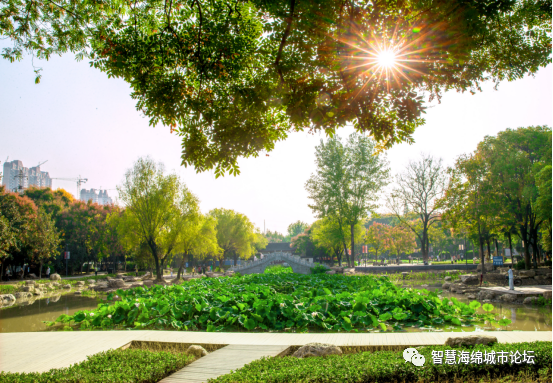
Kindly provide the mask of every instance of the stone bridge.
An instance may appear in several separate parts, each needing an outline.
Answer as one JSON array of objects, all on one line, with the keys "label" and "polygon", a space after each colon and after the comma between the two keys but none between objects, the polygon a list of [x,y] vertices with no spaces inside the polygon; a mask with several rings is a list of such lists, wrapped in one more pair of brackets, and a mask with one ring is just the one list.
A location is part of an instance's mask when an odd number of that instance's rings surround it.
[{"label": "stone bridge", "polygon": [[291,266],[294,273],[305,274],[309,274],[311,273],[310,269],[315,266],[315,264],[302,259],[298,256],[290,255],[289,254],[280,252],[281,253],[273,253],[263,256],[263,258],[255,261],[249,261],[240,265],[233,266],[228,270],[239,272],[244,275],[244,274],[263,273],[265,269],[279,261],[284,261],[290,266]]}]

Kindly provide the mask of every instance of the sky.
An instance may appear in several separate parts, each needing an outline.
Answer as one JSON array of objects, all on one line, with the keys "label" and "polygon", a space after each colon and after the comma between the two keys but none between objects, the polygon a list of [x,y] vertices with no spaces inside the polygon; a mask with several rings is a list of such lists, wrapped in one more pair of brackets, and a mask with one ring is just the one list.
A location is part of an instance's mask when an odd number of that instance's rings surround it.
[{"label": "sky", "polygon": [[[108,189],[108,195],[117,196],[116,186],[121,183],[125,172],[140,156],[149,156],[165,165],[168,172],[176,172],[201,201],[201,210],[205,213],[214,208],[233,209],[246,215],[259,228],[286,233],[289,224],[298,220],[310,223],[316,219],[308,205],[310,201],[303,185],[315,170],[315,147],[326,136],[301,132],[291,134],[287,140],[278,142],[268,157],[263,153],[258,158],[240,159],[241,175],[215,179],[212,172],[197,174],[193,168],[185,168],[180,165],[181,142],[167,127],[150,127],[147,120],[135,108],[135,102],[131,99],[129,86],[121,79],[110,79],[103,73],[90,67],[87,61],[76,62],[70,54],[45,62],[35,61],[33,65],[43,67],[41,84],[35,85],[33,67],[30,57],[14,64],[0,58],[0,161],[20,159],[27,168],[48,160],[40,169],[49,172],[51,177],[66,178],[82,177],[89,179],[84,188]],[[501,83],[496,91],[491,84],[484,84],[482,94],[447,92],[439,104],[434,102],[426,112],[426,123],[414,133],[415,144],[398,144],[386,153],[393,175],[403,170],[409,160],[416,160],[424,153],[443,159],[445,165],[452,165],[457,156],[474,151],[478,143],[487,135],[494,135],[507,128],[537,125],[553,125],[552,106],[553,66],[549,65],[538,72],[536,76],[509,83]],[[61,187],[76,195],[77,183],[53,180],[54,188]],[[345,137],[353,132],[353,128],[343,128],[338,134]]]}]

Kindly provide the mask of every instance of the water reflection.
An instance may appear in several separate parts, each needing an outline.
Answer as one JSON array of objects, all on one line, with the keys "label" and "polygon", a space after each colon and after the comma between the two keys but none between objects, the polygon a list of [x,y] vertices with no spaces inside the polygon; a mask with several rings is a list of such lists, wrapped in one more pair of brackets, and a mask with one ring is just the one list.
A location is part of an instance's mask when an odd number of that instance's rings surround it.
[{"label": "water reflection", "polygon": [[97,307],[98,303],[97,298],[86,297],[75,295],[71,293],[64,295],[58,294],[53,296],[37,299],[32,299],[24,301],[16,302],[17,304],[10,307],[2,307],[0,310],[0,332],[22,332],[43,331],[48,329],[41,321],[53,321],[62,314],[66,314],[70,315],[80,310],[89,310]]},{"label": "water reflection", "polygon": [[[467,332],[474,331],[506,330],[529,331],[552,331],[552,306],[537,306],[521,305],[499,302],[492,302],[494,309],[491,313],[495,315],[495,319],[498,320],[505,318],[511,319],[512,323],[507,326],[500,326],[496,323],[482,323],[472,326],[435,326],[435,328],[445,331]],[[444,289],[441,294],[441,298],[448,298],[455,297],[459,302],[468,303],[472,300],[467,299],[465,295],[452,293]],[[424,287],[427,291],[434,291],[438,287]],[[476,312],[482,314],[486,313],[481,306]],[[420,329],[408,329],[405,331],[420,331]],[[412,286],[413,288],[422,289],[423,287],[419,286]]]}]

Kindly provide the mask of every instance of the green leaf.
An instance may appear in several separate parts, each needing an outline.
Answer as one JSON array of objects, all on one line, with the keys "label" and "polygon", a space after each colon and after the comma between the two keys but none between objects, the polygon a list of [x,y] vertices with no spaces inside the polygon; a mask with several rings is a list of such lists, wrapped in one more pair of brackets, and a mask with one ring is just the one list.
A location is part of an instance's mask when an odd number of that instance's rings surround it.
[{"label": "green leaf", "polygon": [[488,303],[487,303],[482,306],[482,309],[487,312],[491,312],[495,308],[492,304]]},{"label": "green leaf", "polygon": [[248,330],[254,330],[257,325],[254,319],[248,318],[244,323],[244,327]]}]

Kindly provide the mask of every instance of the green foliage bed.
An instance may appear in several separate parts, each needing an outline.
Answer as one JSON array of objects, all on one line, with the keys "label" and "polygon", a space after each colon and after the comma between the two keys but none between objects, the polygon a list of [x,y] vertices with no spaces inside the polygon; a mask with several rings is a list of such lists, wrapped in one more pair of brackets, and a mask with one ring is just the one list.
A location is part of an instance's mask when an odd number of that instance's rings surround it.
[{"label": "green foliage bed", "polygon": [[193,356],[182,353],[156,352],[144,350],[112,350],[91,356],[85,361],[67,368],[55,369],[42,373],[0,373],[0,383],[97,383],[109,383],[113,382],[122,383],[152,383],[157,382],[172,373],[182,368],[194,360]]},{"label": "green foliage bed", "polygon": [[372,353],[368,352],[338,356],[318,357],[299,359],[292,356],[264,359],[255,361],[232,373],[210,381],[210,383],[239,383],[243,382],[254,383],[334,382],[347,383],[376,382],[419,382],[478,381],[482,378],[495,378],[505,376],[521,377],[519,381],[528,381],[535,378],[545,382],[551,382],[552,342],[534,342],[532,343],[498,344],[491,346],[482,346],[455,348],[457,354],[461,351],[474,352],[504,351],[508,353],[518,351],[521,355],[524,350],[535,352],[534,364],[523,363],[519,364],[512,363],[496,364],[449,364],[434,365],[432,361],[432,351],[452,350],[450,346],[431,346],[418,348],[418,352],[425,356],[425,364],[422,368],[406,362],[401,351],[381,351]]},{"label": "green foliage bed", "polygon": [[[194,279],[181,285],[141,287],[124,291],[116,291],[121,301],[101,303],[94,311],[80,311],[71,316],[61,315],[55,323],[64,324],[66,329],[75,325],[83,329],[106,328],[173,328],[179,330],[233,331],[273,330],[280,331],[357,331],[397,329],[408,326],[459,325],[487,319],[490,315],[475,314],[475,309],[481,305],[475,301],[469,305],[459,302],[454,298],[440,300],[436,292],[401,288],[395,285],[386,277],[359,276],[278,274],[261,274],[229,278],[208,278]],[[114,298],[112,293],[107,300]]]}]

